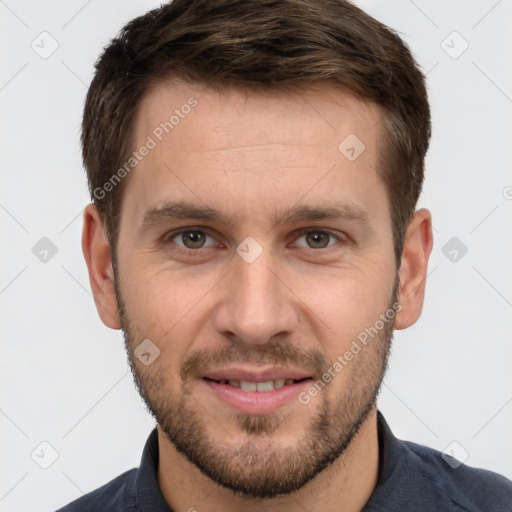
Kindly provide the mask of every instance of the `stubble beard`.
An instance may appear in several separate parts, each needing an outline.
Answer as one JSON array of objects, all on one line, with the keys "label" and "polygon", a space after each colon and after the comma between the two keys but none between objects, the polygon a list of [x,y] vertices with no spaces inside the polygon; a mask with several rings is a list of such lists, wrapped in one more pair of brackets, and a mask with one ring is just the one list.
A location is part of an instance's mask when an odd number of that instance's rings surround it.
[{"label": "stubble beard", "polygon": [[[333,404],[329,398],[332,386],[328,385],[316,396],[316,409],[302,437],[292,446],[282,446],[276,440],[281,424],[286,425],[287,417],[280,413],[257,415],[238,414],[231,417],[230,428],[216,429],[225,434],[226,444],[220,439],[212,439],[207,424],[217,422],[190,396],[192,381],[183,382],[182,393],[177,397],[168,391],[169,372],[158,364],[158,359],[148,368],[134,361],[133,350],[144,337],[138,336],[130,321],[115,277],[116,293],[128,358],[137,388],[148,409],[176,450],[205,475],[219,485],[247,498],[259,499],[272,498],[298,490],[344,454],[374,408],[387,365],[393,334],[393,321],[386,322],[384,327],[354,358],[342,371],[350,373],[350,378]],[[287,359],[288,364],[301,366],[302,361],[288,355],[297,353],[294,347],[285,344],[273,351],[270,359],[260,352],[255,360],[249,349],[232,346],[232,352],[225,348],[223,352],[234,356],[229,360],[241,362],[240,354],[251,354],[249,362],[261,361],[276,363],[276,359]],[[230,443],[230,432],[240,430],[248,441],[242,443]],[[302,418],[304,405],[298,402],[288,415]],[[396,285],[388,309],[397,301]],[[209,357],[201,355],[202,360],[205,365]],[[326,366],[329,362],[323,357],[322,365]],[[237,426],[233,430],[233,417]],[[336,381],[335,376],[330,384]]]}]

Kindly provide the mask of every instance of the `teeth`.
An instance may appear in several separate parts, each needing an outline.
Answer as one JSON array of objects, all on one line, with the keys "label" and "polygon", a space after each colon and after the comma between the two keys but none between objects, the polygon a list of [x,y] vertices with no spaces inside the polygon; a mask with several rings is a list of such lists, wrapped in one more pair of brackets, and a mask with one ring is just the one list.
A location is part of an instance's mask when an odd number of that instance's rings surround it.
[{"label": "teeth", "polygon": [[219,383],[224,384],[228,384],[232,386],[240,389],[243,391],[249,392],[260,391],[258,392],[267,391],[271,391],[275,389],[278,389],[286,385],[292,384],[296,381],[293,379],[277,379],[272,381],[258,382],[253,382],[233,380],[220,380]]},{"label": "teeth", "polygon": [[274,382],[272,381],[267,381],[265,382],[261,382],[256,384],[256,387],[257,391],[270,391],[274,390]]},{"label": "teeth", "polygon": [[278,379],[274,381],[274,389],[277,389],[283,387],[285,384],[285,379]]},{"label": "teeth", "polygon": [[257,385],[255,382],[251,382],[241,381],[240,383],[240,387],[242,391],[246,391],[248,392],[253,391],[257,391]]}]

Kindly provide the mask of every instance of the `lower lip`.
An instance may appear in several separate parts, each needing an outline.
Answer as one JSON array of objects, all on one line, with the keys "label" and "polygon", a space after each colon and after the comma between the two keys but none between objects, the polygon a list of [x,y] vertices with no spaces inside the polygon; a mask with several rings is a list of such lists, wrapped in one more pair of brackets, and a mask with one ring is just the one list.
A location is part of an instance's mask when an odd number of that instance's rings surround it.
[{"label": "lower lip", "polygon": [[312,380],[308,379],[281,387],[270,391],[251,391],[247,392],[227,384],[222,384],[214,380],[202,379],[202,382],[206,384],[222,401],[232,408],[240,412],[248,414],[265,414],[273,412],[296,399],[301,392],[307,387],[311,385]]}]

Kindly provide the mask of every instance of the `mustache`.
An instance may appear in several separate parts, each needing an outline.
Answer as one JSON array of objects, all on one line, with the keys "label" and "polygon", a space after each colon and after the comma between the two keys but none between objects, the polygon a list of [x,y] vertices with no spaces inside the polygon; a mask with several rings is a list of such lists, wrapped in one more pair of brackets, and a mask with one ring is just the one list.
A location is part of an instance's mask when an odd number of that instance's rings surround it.
[{"label": "mustache", "polygon": [[241,363],[259,365],[291,366],[298,369],[306,371],[316,377],[320,377],[330,367],[328,359],[318,350],[306,351],[289,342],[270,345],[256,349],[240,342],[217,350],[207,351],[197,351],[185,357],[180,366],[180,376],[183,382],[189,381],[208,370],[234,363]]}]

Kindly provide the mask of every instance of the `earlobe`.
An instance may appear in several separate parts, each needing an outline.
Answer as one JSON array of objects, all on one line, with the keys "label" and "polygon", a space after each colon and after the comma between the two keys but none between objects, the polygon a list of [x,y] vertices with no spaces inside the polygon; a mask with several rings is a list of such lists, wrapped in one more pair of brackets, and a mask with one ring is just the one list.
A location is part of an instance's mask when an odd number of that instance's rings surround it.
[{"label": "earlobe", "polygon": [[114,276],[112,264],[110,248],[108,242],[105,238],[99,213],[95,205],[91,202],[84,210],[83,221],[82,244],[82,248],[88,269],[90,284],[96,306],[101,319],[105,325],[113,329],[120,329],[121,325],[119,317],[117,303],[114,286]]},{"label": "earlobe", "polygon": [[418,319],[421,313],[423,305],[428,262],[431,253],[433,242],[431,215],[428,209],[419,209],[413,216],[408,226],[405,237],[399,274],[399,300],[401,307],[395,318],[395,329],[404,329],[414,324]]}]

